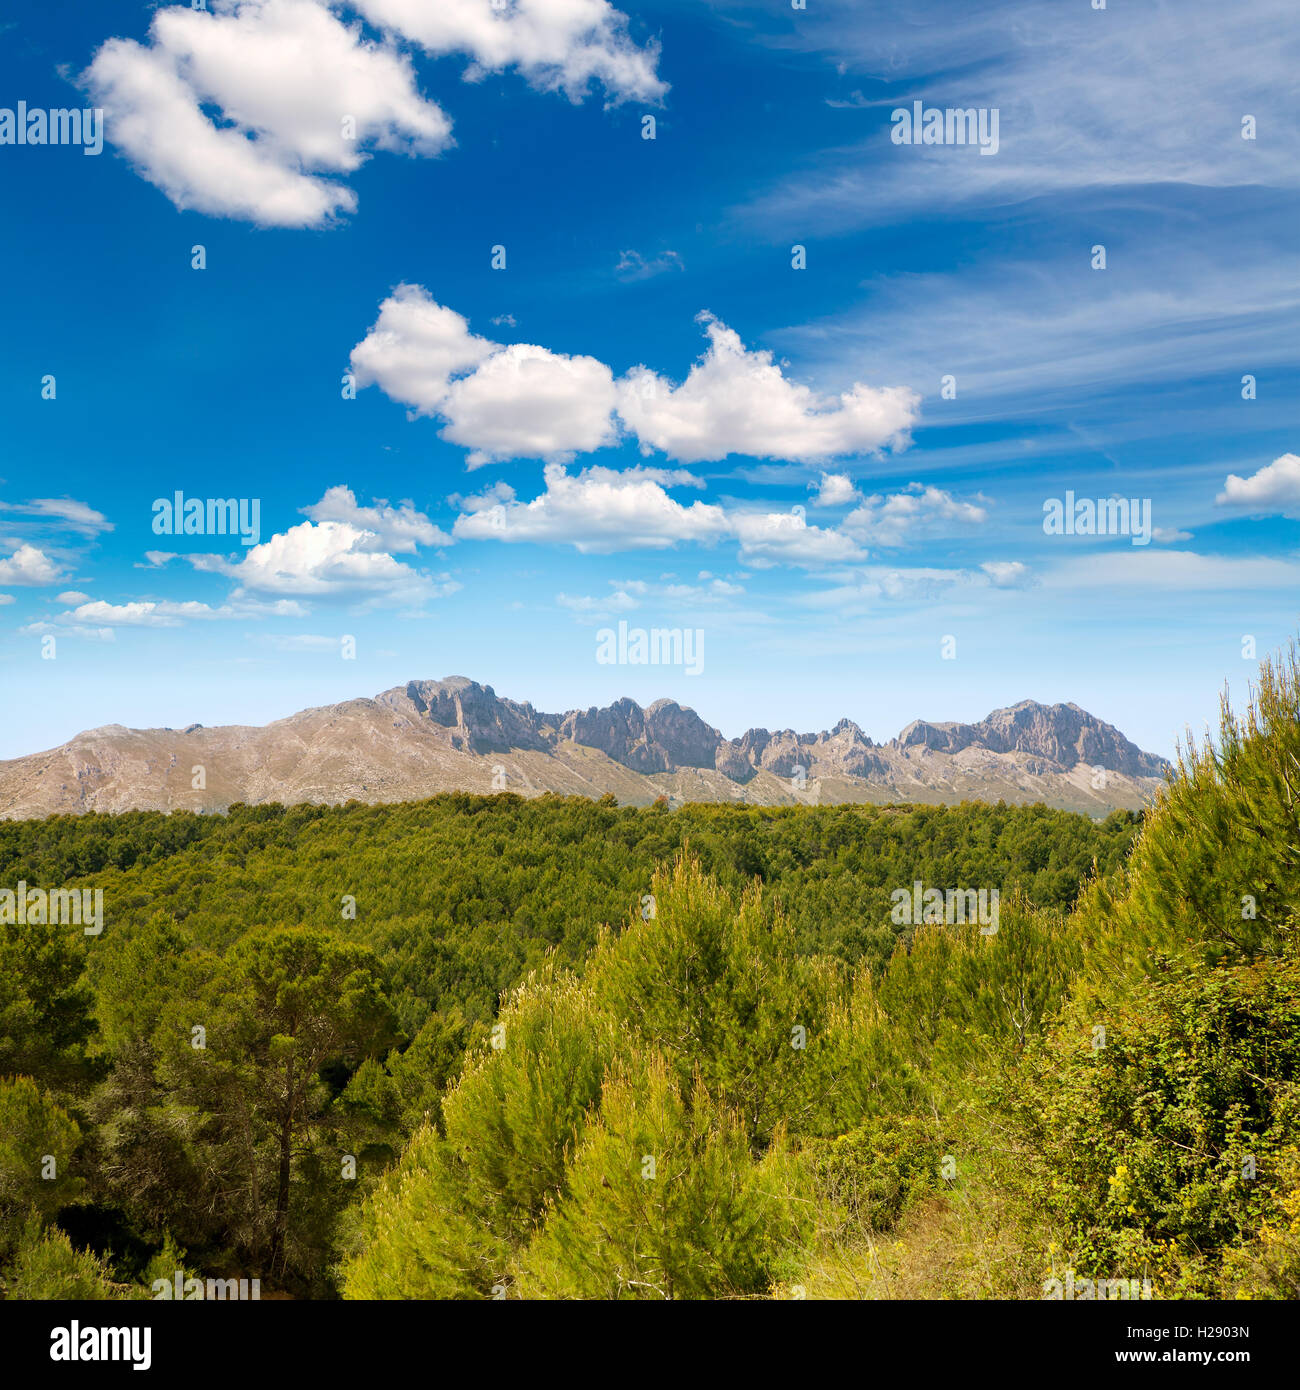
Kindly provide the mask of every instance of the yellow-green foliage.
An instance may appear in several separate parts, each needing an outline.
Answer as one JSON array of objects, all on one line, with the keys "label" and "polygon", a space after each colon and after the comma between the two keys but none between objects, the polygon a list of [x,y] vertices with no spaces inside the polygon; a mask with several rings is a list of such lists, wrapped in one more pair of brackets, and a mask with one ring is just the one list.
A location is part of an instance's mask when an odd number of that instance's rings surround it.
[{"label": "yellow-green foliage", "polygon": [[1126,872],[1089,889],[1073,916],[1084,947],[1083,968],[1052,1037],[1004,1093],[1032,1136],[1041,1170],[1041,1192],[1081,1273],[1097,1277],[1151,1277],[1165,1296],[1263,1294],[1294,1283],[1296,1254],[1295,1141],[1300,1129],[1300,964],[1293,907],[1300,896],[1300,762],[1300,671],[1294,647],[1285,661],[1263,663],[1257,700],[1241,719],[1224,706],[1219,743],[1191,751],[1147,824]]},{"label": "yellow-green foliage", "polygon": [[1218,743],[1190,744],[1134,849],[1126,871],[1096,883],[1082,901],[1077,914],[1095,937],[1090,973],[1099,978],[1123,968],[1130,976],[1144,974],[1149,952],[1191,955],[1208,963],[1281,955],[1296,935],[1295,913],[1300,902],[1300,660],[1294,643],[1285,658],[1261,661],[1258,689],[1244,716],[1235,715],[1223,697]]},{"label": "yellow-green foliage", "polygon": [[614,1028],[591,1007],[590,989],[550,969],[533,976],[515,992],[501,1013],[493,1041],[468,1061],[465,1071],[444,1102],[447,1141],[461,1175],[465,1200],[505,1237],[527,1232],[547,1201],[562,1192],[569,1160],[589,1110],[598,1102],[605,1069],[613,1053]]},{"label": "yellow-green foliage", "polygon": [[61,1205],[73,1199],[83,1185],[73,1170],[72,1159],[81,1137],[77,1123],[29,1077],[0,1080],[0,1219],[16,1220],[30,1210],[49,1216]]},{"label": "yellow-green foliage", "polygon": [[661,1055],[630,1058],[627,1072],[610,1077],[603,1088],[599,1115],[589,1126],[573,1162],[565,1197],[553,1204],[537,1234],[522,1255],[519,1291],[524,1297],[612,1298],[716,1298],[761,1293],[769,1287],[775,1266],[800,1239],[808,1225],[807,1203],[795,1189],[783,1145],[771,1146],[762,1161],[754,1161],[740,1118],[715,1104],[698,1077],[685,1098]]},{"label": "yellow-green foliage", "polygon": [[[655,913],[600,941],[581,983],[550,967],[532,976],[502,1007],[493,1041],[479,1048],[444,1101],[445,1141],[427,1130],[408,1150],[396,1172],[367,1203],[344,1278],[348,1297],[491,1294],[506,1289],[534,1296],[701,1297],[756,1293],[769,1287],[809,1220],[786,1149],[786,1133],[812,1132],[834,1111],[837,1080],[862,1049],[875,1015],[832,964],[798,957],[785,922],[765,923],[756,891],[737,900],[684,859],[654,880]],[[500,1241],[487,1261],[472,1234]]]},{"label": "yellow-green foliage", "polygon": [[[32,1188],[31,1152],[76,1152],[80,1136],[60,1101],[94,1127],[86,1143],[116,1175],[96,1192],[149,1229],[211,1252],[263,1245],[282,1077],[300,1087],[285,1252],[319,1287],[324,1252],[338,1252],[338,1286],[351,1298],[1038,1297],[1048,1276],[1108,1281],[1150,1278],[1155,1296],[1296,1297],[1300,1269],[1300,660],[1264,664],[1256,703],[1240,719],[1225,708],[1217,743],[1189,749],[1123,865],[1135,821],[1121,814],[1101,824],[1008,808],[623,811],[605,804],[451,797],[422,808],[240,810],[222,828],[167,822],[158,854],[101,824],[0,832],[24,864],[73,862],[141,885],[139,926],[97,946],[90,965],[99,1034],[85,1053],[72,1035],[41,1053],[34,1002],[46,975],[75,1001],[81,986],[60,943],[33,940],[11,957],[16,984],[0,994],[0,1045],[41,1060],[40,1080],[0,1083],[18,1140],[0,1140],[0,1202],[53,1216],[74,1193]],[[296,967],[227,987],[274,917],[292,915],[303,891],[276,878],[301,862],[324,906],[301,911],[321,949],[341,934],[367,942],[364,1019],[329,1033],[335,990],[316,990],[300,1019]],[[899,931],[888,919],[892,891],[919,878],[934,886],[1000,889],[997,932],[934,922]],[[89,1287],[97,1276],[67,1242],[37,1231],[21,1253],[0,1252],[7,1278],[23,1287]],[[340,843],[388,886],[375,919],[337,926]],[[249,869],[236,901],[207,923],[211,854]],[[341,1144],[366,1158],[354,1185],[336,1177]],[[187,1040],[196,1002],[210,1025],[206,1059]],[[193,1194],[229,1191],[219,1222]],[[655,911],[608,929],[649,891]],[[388,1051],[390,997],[406,1034]],[[419,874],[436,860],[435,909]],[[1074,887],[1091,862],[1092,879],[1071,911]]]},{"label": "yellow-green foliage", "polygon": [[34,1220],[24,1229],[11,1265],[3,1282],[3,1297],[16,1300],[103,1300],[148,1297],[147,1290],[142,1286],[116,1284],[106,1263],[88,1251],[74,1249],[66,1234],[57,1229],[45,1230]]},{"label": "yellow-green foliage", "polygon": [[506,1274],[510,1246],[494,1233],[483,1212],[466,1205],[464,1176],[446,1142],[429,1126],[416,1133],[397,1167],[386,1174],[359,1212],[353,1213],[347,1241],[351,1251],[345,1266],[347,1297],[358,1299],[448,1299],[485,1297]]}]

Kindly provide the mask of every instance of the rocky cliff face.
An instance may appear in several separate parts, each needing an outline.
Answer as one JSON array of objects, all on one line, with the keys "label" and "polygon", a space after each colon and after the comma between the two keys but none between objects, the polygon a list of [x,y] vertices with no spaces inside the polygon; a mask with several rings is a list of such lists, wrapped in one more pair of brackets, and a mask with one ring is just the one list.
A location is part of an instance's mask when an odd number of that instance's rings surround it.
[{"label": "rocky cliff face", "polygon": [[[503,768],[508,790],[614,795],[634,804],[664,795],[777,804],[811,799],[939,802],[976,798],[1036,801],[1093,811],[1142,804],[1153,792],[1167,765],[1074,704],[1046,706],[1027,700],[973,724],[915,721],[887,744],[876,744],[849,718],[821,733],[752,729],[730,741],[688,708],[665,698],[644,709],[626,697],[606,707],[550,715],[461,676],[438,681],[412,681],[377,696],[305,711],[267,726],[136,730],[116,725],[90,730],[57,749],[0,763],[0,816],[32,816],[91,810],[221,808],[234,802],[416,799],[446,790],[499,790]],[[193,787],[194,767],[203,767],[205,787]],[[1108,772],[1098,788],[1094,767]]]},{"label": "rocky cliff face", "polygon": [[995,711],[977,724],[911,722],[893,742],[898,748],[923,747],[954,754],[972,746],[998,753],[1019,752],[1035,755],[1046,764],[1059,768],[1071,768],[1082,763],[1135,777],[1162,776],[1166,760],[1144,752],[1114,728],[1073,704],[1042,705],[1032,701],[1023,701],[1011,707]]}]

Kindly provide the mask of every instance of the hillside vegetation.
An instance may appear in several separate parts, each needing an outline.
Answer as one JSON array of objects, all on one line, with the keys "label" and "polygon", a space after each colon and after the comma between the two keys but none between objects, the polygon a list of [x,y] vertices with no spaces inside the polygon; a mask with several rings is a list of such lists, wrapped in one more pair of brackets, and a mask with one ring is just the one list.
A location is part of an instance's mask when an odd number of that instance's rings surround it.
[{"label": "hillside vegetation", "polygon": [[[0,1268],[7,1297],[142,1296],[174,1270],[250,1275],[304,1297],[1032,1297],[1121,1279],[1152,1297],[1296,1297],[1300,1290],[1300,989],[1295,927],[1300,878],[1300,675],[1294,655],[1263,670],[1256,704],[1240,719],[1226,709],[1216,743],[1189,749],[1153,813],[1090,820],[1040,808],[668,808],[457,795],[393,807],[235,808],[227,817],[100,816],[0,825],[0,883],[104,888],[103,936],[43,924],[0,927]],[[996,932],[973,922],[899,922],[893,895],[914,885],[1000,891]]]}]

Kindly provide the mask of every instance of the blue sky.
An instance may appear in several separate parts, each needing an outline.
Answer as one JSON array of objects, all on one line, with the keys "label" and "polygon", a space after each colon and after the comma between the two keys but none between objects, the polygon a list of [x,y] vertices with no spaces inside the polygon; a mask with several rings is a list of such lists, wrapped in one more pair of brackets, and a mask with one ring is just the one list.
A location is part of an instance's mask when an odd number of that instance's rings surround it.
[{"label": "blue sky", "polygon": [[[1242,698],[1256,661],[1296,629],[1299,497],[1296,31],[1292,1],[1020,4],[605,4],[603,0],[356,0],[208,0],[208,7],[46,3],[11,6],[0,24],[0,142],[5,109],[103,108],[105,149],[0,143],[6,288],[0,351],[0,650],[8,675],[0,758],[53,746],[87,726],[256,723],[417,678],[463,673],[546,710],[671,695],[732,736],[751,725],[824,729],[845,715],[882,740],[913,717],[971,719],[1023,698],[1077,702],[1160,754],[1214,717],[1225,681]],[[704,631],[703,670],[598,664],[597,631],[620,622]],[[184,496],[259,501],[259,541],[154,532],[154,501]],[[1149,503],[1152,537],[1044,534],[1044,503],[1064,496]],[[998,146],[896,144],[893,111],[997,110]]]}]

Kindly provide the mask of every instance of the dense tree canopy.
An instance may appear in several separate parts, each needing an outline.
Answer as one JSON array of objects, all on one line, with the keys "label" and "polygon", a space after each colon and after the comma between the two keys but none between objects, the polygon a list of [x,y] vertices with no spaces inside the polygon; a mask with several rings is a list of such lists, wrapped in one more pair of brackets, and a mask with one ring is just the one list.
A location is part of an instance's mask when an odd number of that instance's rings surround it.
[{"label": "dense tree canopy", "polygon": [[[236,806],[225,816],[140,813],[0,824],[0,881],[103,889],[106,927],[99,937],[47,924],[2,929],[0,960],[0,1280],[7,1297],[143,1296],[160,1270],[255,1276],[300,1296],[680,1298],[898,1293],[1038,1296],[1054,1273],[1151,1279],[1159,1294],[1294,1295],[1300,1263],[1300,980],[1293,915],[1300,891],[1294,792],[1300,743],[1300,675],[1294,663],[1266,670],[1259,706],[1189,757],[1153,813],[1093,820],[1036,806],[619,809],[611,800],[452,795],[395,806]],[[896,910],[934,888],[998,894],[995,920]],[[888,1268],[878,1240],[894,1232]]]}]

